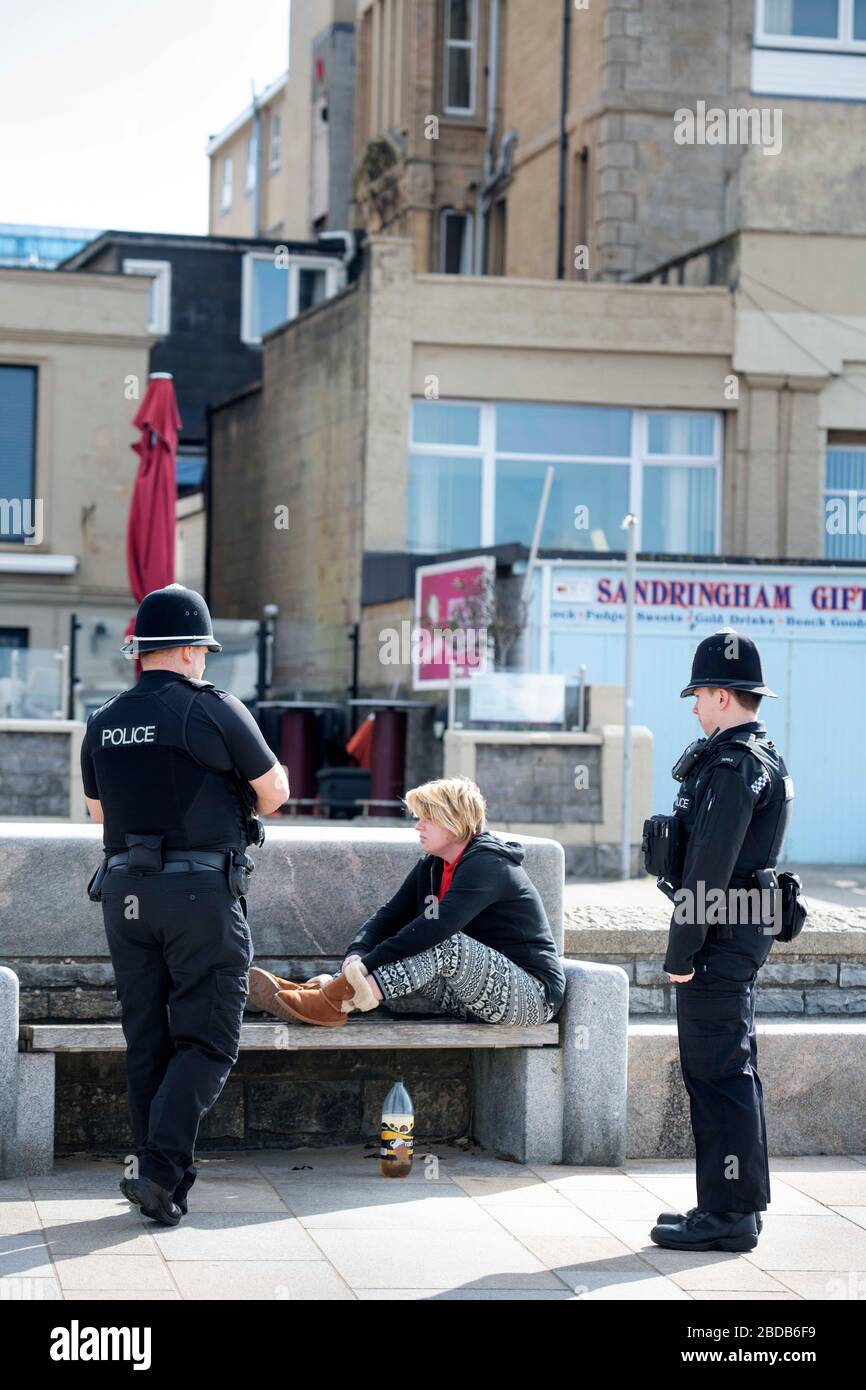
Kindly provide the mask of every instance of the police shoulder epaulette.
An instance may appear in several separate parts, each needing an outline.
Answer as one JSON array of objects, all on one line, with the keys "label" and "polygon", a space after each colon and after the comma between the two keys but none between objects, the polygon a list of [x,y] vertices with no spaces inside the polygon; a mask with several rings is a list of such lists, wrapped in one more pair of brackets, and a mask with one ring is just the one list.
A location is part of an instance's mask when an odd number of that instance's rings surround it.
[{"label": "police shoulder epaulette", "polygon": [[716,764],[723,765],[738,766],[745,755],[750,750],[747,744],[738,740],[732,740],[721,746],[725,750],[713,760]]},{"label": "police shoulder epaulette", "polygon": [[197,689],[206,690],[216,690],[214,683],[206,680],[189,677],[185,675],[180,675],[179,678],[185,683]]},{"label": "police shoulder epaulette", "polygon": [[92,711],[87,720],[88,723],[97,715],[106,709],[125,692],[121,691],[113,695],[101,705]]},{"label": "police shoulder epaulette", "polygon": [[191,682],[205,691],[210,695],[224,701],[231,693],[211,682],[204,681],[196,682]]},{"label": "police shoulder epaulette", "polygon": [[[750,788],[753,793],[760,794],[763,790],[772,780],[772,775],[775,770],[771,758],[769,767],[766,759],[758,750],[760,748],[762,752],[767,748],[767,743],[756,738],[753,733],[740,741],[744,754],[750,754],[758,764],[760,769],[756,777],[750,782]],[[770,751],[775,751],[770,744]]]}]

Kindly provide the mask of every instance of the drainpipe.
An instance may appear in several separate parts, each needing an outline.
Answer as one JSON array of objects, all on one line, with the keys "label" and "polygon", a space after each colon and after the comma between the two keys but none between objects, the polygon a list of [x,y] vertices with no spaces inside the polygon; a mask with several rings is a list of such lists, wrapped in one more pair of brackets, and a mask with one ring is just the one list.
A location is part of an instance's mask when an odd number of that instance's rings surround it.
[{"label": "drainpipe", "polygon": [[352,231],[344,230],[318,232],[317,241],[325,241],[332,240],[341,242],[343,246],[342,264],[347,268],[354,259],[356,254],[356,241]]},{"label": "drainpipe", "polygon": [[563,0],[562,60],[561,81],[559,158],[559,196],[557,250],[557,279],[563,279],[565,274],[566,193],[567,167],[567,121],[569,93],[571,15],[572,0]]},{"label": "drainpipe", "polygon": [[348,270],[357,255],[357,244],[356,239],[352,231],[342,230],[318,232],[318,242],[334,241],[341,242],[343,247],[343,254],[341,260],[341,270],[342,283],[341,287],[345,285],[348,279]]},{"label": "drainpipe", "polygon": [[252,95],[253,134],[255,145],[255,181],[253,193],[253,237],[259,239],[262,235],[262,186],[261,173],[262,151],[262,121],[261,110],[253,83]]},{"label": "drainpipe", "polygon": [[475,274],[483,275],[486,249],[486,216],[491,200],[489,191],[494,171],[494,151],[498,86],[499,23],[500,11],[499,0],[490,0],[489,11],[488,59],[487,70],[487,107],[483,175],[476,202]]}]

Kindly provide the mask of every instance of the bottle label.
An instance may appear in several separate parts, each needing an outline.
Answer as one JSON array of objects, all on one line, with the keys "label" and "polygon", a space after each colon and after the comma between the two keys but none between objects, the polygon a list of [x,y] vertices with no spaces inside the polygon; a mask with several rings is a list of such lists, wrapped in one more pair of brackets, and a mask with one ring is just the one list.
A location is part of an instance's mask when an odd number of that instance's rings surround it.
[{"label": "bottle label", "polygon": [[382,1117],[380,1158],[396,1162],[412,1158],[414,1145],[413,1136],[414,1116],[395,1116]]}]

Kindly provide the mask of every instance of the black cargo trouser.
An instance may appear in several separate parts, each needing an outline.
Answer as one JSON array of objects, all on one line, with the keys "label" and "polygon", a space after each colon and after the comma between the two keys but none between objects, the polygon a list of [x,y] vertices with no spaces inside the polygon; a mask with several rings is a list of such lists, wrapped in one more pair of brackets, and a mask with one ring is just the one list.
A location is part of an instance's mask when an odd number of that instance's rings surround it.
[{"label": "black cargo trouser", "polygon": [[765,1211],[770,1201],[770,1178],[762,1086],[757,1067],[755,1004],[757,970],[765,963],[775,937],[750,924],[741,922],[730,926],[731,937],[719,937],[716,927],[709,927],[705,943],[693,957],[695,973],[690,981],[676,985],[678,1040],[683,1079],[688,1092],[696,1155],[697,1206],[705,1211]]},{"label": "black cargo trouser", "polygon": [[232,897],[224,871],[206,868],[174,873],[134,874],[119,865],[107,872],[103,885],[103,917],[122,1013],[130,1115],[139,1175],[151,1178],[182,1200],[195,1180],[194,1149],[201,1120],[216,1102],[237,1059],[253,949],[243,901]]}]

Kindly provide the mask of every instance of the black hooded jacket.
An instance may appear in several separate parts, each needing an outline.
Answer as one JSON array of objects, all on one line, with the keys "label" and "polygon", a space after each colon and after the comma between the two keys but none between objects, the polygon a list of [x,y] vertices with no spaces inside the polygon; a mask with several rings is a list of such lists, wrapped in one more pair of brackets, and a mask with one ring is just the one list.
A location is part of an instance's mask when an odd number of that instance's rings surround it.
[{"label": "black hooded jacket", "polygon": [[503,841],[484,829],[469,842],[457,864],[450,888],[440,901],[437,896],[444,862],[440,856],[425,854],[418,861],[390,901],[365,922],[344,955],[359,954],[367,970],[417,954],[461,931],[508,957],[542,982],[553,1009],[559,1010],[565,995],[565,976],[540,896],[523,868],[524,847],[516,841]]}]

